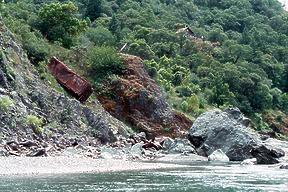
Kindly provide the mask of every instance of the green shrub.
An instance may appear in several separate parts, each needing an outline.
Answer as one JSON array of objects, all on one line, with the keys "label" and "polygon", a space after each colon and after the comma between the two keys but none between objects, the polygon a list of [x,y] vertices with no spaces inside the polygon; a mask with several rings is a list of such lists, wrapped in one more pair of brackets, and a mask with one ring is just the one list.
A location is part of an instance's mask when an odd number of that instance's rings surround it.
[{"label": "green shrub", "polygon": [[254,123],[255,129],[258,131],[271,131],[271,129],[268,124],[264,121],[262,115],[259,113],[255,113],[252,117],[252,119]]},{"label": "green shrub", "polygon": [[40,134],[43,133],[44,129],[43,128],[43,119],[38,117],[34,115],[29,115],[26,117],[26,121],[27,125],[31,126],[33,130],[36,134]]},{"label": "green shrub", "polygon": [[190,87],[186,86],[180,86],[176,87],[176,93],[178,93],[180,97],[190,97],[192,94],[193,93]]},{"label": "green shrub", "polygon": [[166,127],[163,129],[165,133],[170,133],[174,130],[173,129],[169,127]]},{"label": "green shrub", "polygon": [[49,44],[43,39],[37,37],[34,33],[30,32],[26,34],[22,34],[23,48],[27,53],[27,55],[30,61],[33,65],[38,66],[40,62],[45,61],[47,58],[49,54]]},{"label": "green shrub", "polygon": [[180,107],[183,112],[187,112],[189,107],[188,102],[187,101],[183,101],[180,106]]},{"label": "green shrub", "polygon": [[1,111],[8,112],[8,111],[14,104],[13,100],[9,97],[8,96],[4,96],[0,98],[0,107]]},{"label": "green shrub", "polygon": [[194,94],[188,98],[187,98],[186,102],[187,100],[188,106],[188,111],[192,112],[196,112],[198,111],[200,106],[200,102],[198,96]]},{"label": "green shrub", "polygon": [[88,54],[88,58],[89,68],[90,74],[96,83],[101,83],[104,79],[110,75],[115,74],[121,74],[125,68],[124,65],[123,61],[114,48],[106,46],[102,46],[100,47],[96,47],[91,50]]},{"label": "green shrub", "polygon": [[142,58],[143,59],[152,59],[155,55],[155,54],[152,50],[150,46],[148,45],[144,39],[139,39],[141,40],[137,40],[130,44],[129,50],[128,51],[130,54],[138,56]]}]

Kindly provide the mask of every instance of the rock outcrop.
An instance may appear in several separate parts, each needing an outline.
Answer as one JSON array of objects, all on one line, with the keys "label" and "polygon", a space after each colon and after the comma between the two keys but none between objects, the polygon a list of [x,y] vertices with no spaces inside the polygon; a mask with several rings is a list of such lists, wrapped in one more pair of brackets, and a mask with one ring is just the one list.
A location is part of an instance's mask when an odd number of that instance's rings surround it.
[{"label": "rock outcrop", "polygon": [[231,161],[242,161],[246,159],[255,158],[257,159],[257,163],[262,164],[271,164],[279,162],[279,158],[285,155],[284,151],[275,147],[267,145],[261,141],[260,136],[249,128],[249,119],[245,118],[239,109],[234,108],[223,111],[216,110],[205,113],[198,118],[197,118],[192,127],[189,131],[189,139],[191,142],[197,149],[198,154],[205,156],[211,155],[215,150],[220,149],[228,156]]},{"label": "rock outcrop", "polygon": [[160,88],[154,80],[150,78],[144,67],[143,60],[139,57],[123,54],[122,56],[127,67],[125,74],[121,76],[110,84],[105,85],[109,93],[114,93],[113,97],[102,94],[98,95],[99,100],[107,111],[115,117],[130,124],[140,130],[146,133],[148,138],[152,138],[158,135],[179,136],[190,128],[193,123],[184,115],[174,111],[170,108]]},{"label": "rock outcrop", "polygon": [[29,61],[25,53],[17,43],[13,35],[0,21],[0,129],[1,133],[0,140],[0,144],[6,152],[0,154],[21,155],[32,155],[36,156],[48,154],[55,154],[67,147],[82,144],[94,146],[100,143],[112,142],[116,140],[118,135],[127,135],[128,127],[121,122],[114,118],[102,108],[101,104],[96,100],[83,105],[79,101],[69,98],[64,92],[60,93],[51,88],[48,83],[41,80],[34,67]]}]

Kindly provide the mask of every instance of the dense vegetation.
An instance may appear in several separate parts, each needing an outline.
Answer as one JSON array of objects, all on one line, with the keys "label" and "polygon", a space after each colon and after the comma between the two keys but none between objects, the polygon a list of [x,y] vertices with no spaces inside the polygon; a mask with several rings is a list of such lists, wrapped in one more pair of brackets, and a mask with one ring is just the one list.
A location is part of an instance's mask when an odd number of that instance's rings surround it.
[{"label": "dense vegetation", "polygon": [[[78,69],[87,69],[85,73],[89,74],[98,84],[100,79],[94,77],[98,75],[104,78],[106,74],[119,74],[123,67],[115,51],[127,43],[124,52],[137,55],[144,59],[151,77],[155,78],[167,93],[168,100],[175,108],[191,115],[196,116],[211,107],[237,106],[244,112],[252,117],[260,128],[268,126],[262,120],[262,114],[273,111],[277,111],[279,122],[288,110],[288,15],[277,0],[131,0],[75,0],[71,2],[60,0],[6,0],[5,6],[1,5],[1,14],[6,24],[17,36],[22,43],[32,63],[38,67],[41,73],[45,73],[43,66],[51,55],[55,55]],[[194,32],[194,38],[190,38],[184,33],[176,33],[180,28],[184,28],[187,24]],[[102,64],[96,55],[104,55]],[[115,54],[106,54],[110,49]],[[106,65],[111,61],[112,66]]]}]

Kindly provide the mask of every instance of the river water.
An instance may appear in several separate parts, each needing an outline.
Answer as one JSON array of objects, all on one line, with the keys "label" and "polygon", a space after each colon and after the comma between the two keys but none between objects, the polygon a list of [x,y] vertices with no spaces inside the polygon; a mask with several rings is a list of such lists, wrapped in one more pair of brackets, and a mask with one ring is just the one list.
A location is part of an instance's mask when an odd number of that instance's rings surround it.
[{"label": "river water", "polygon": [[51,192],[55,191],[62,192],[87,192],[98,191],[117,192],[121,191],[126,192],[132,191],[155,192],[180,192],[184,191],[195,192],[199,191],[204,192],[221,191],[219,192],[248,191],[288,191],[288,170],[282,170],[277,166],[263,166],[231,164],[214,164],[207,162],[195,162],[184,168],[140,171],[131,171],[104,173],[87,174],[54,175],[18,176],[0,177],[0,192],[32,192],[36,191],[47,192]]}]

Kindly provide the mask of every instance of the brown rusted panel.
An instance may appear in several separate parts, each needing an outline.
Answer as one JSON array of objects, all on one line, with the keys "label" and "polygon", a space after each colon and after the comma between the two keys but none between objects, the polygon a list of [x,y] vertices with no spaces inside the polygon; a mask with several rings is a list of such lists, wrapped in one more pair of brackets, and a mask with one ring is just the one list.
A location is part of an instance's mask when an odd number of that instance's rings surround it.
[{"label": "brown rusted panel", "polygon": [[55,57],[52,57],[48,66],[48,68],[53,75],[62,86],[72,95],[77,99],[82,102],[85,102],[89,97],[92,93],[92,87],[90,83],[86,80],[78,75],[74,72],[66,65]]}]

